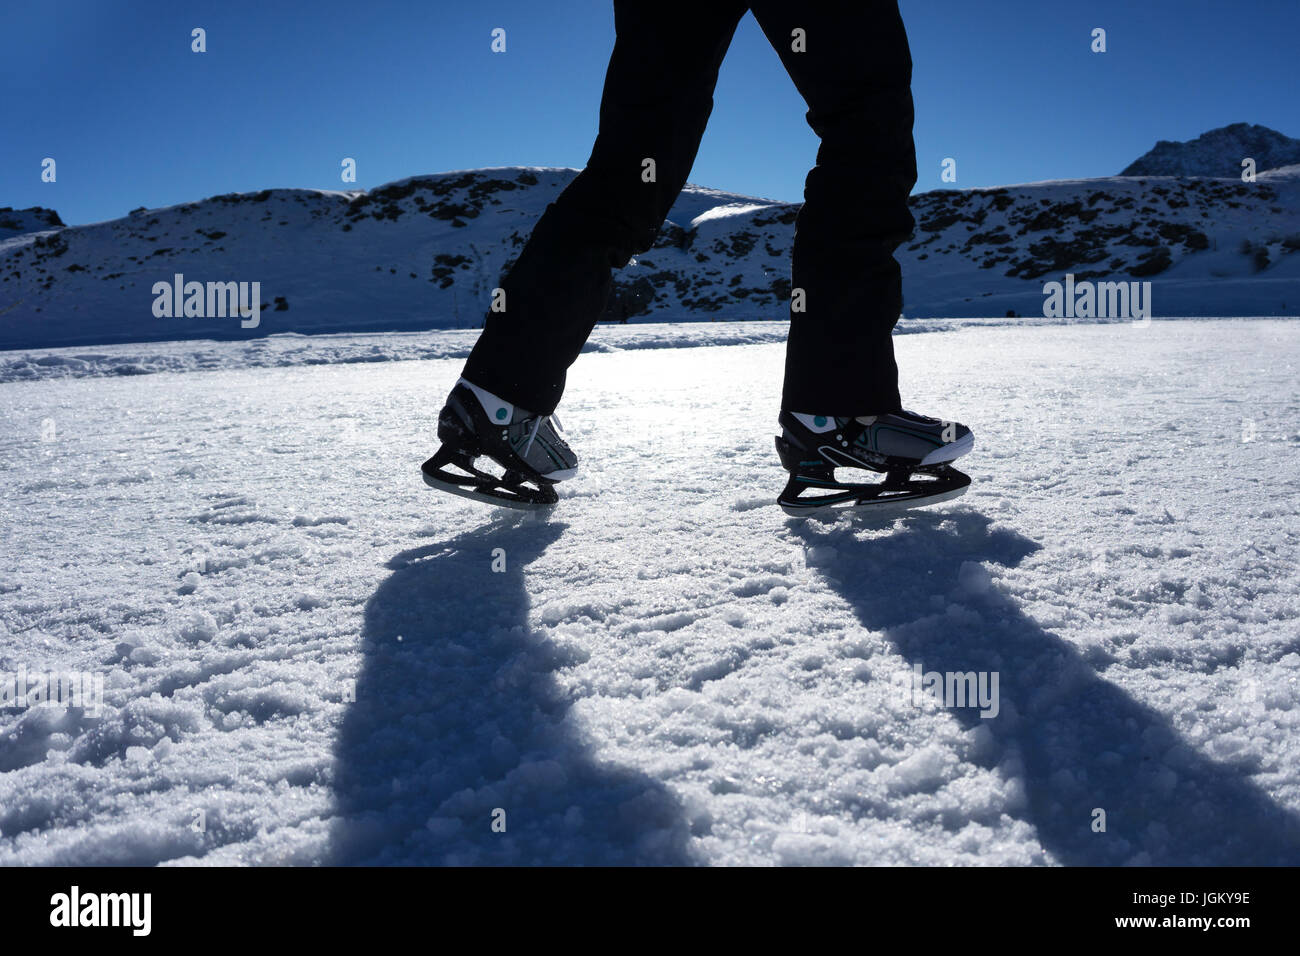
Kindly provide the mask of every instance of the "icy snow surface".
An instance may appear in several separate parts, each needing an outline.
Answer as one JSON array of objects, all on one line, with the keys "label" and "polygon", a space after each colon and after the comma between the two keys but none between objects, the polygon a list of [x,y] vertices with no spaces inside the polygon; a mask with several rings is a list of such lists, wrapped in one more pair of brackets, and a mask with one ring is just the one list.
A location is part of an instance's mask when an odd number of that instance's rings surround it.
[{"label": "icy snow surface", "polygon": [[[376,863],[1055,864],[1300,863],[1300,587],[1298,323],[1267,320],[1042,327],[970,327],[896,339],[908,407],[969,422],[977,434],[968,496],[878,527],[854,520],[795,522],[771,504],[784,479],[771,445],[783,350],[779,343],[606,351],[585,355],[573,369],[562,417],[584,466],[550,516],[518,518],[424,488],[417,465],[432,450],[435,415],[461,364],[454,358],[13,381],[0,385],[0,671],[84,670],[105,678],[103,715],[46,707],[0,710],[0,863]],[[912,696],[902,685],[916,664],[924,671],[996,673],[1001,682],[997,717]]]}]

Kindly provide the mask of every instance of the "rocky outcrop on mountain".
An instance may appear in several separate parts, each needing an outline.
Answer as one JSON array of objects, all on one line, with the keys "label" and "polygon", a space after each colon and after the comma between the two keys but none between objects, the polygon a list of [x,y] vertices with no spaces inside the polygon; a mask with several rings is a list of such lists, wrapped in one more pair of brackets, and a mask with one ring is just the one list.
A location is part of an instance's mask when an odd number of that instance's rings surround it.
[{"label": "rocky outcrop on mountain", "polygon": [[1120,176],[1163,176],[1240,177],[1244,159],[1253,159],[1256,171],[1264,171],[1300,163],[1300,141],[1263,126],[1239,123],[1206,132],[1193,140],[1184,142],[1158,141],[1154,148],[1124,169]]},{"label": "rocky outcrop on mountain", "polygon": [[15,209],[11,207],[0,207],[0,239],[27,233],[62,227],[63,223],[55,210],[36,206],[23,209]]}]

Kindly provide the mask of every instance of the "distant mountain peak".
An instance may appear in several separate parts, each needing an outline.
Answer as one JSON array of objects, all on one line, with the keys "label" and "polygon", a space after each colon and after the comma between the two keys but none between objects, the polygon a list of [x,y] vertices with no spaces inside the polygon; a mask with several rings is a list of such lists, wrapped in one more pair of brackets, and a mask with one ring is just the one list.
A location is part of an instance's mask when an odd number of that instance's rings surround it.
[{"label": "distant mountain peak", "polygon": [[1243,159],[1253,158],[1258,172],[1300,163],[1300,139],[1295,139],[1267,127],[1242,122],[1209,131],[1188,142],[1158,141],[1154,148],[1124,169],[1120,176],[1169,176],[1236,177],[1241,173]]}]

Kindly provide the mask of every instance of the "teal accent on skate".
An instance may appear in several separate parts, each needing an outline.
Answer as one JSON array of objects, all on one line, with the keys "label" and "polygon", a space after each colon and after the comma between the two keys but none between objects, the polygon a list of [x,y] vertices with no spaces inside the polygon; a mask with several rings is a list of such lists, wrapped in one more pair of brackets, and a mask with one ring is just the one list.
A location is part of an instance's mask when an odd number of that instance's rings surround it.
[{"label": "teal accent on skate", "polygon": [[502,420],[506,418],[507,414],[507,410],[504,408],[499,408],[496,412],[496,417],[498,420]]},{"label": "teal accent on skate", "polygon": [[820,428],[825,426],[827,422],[827,416],[814,416],[814,423],[816,427]]}]

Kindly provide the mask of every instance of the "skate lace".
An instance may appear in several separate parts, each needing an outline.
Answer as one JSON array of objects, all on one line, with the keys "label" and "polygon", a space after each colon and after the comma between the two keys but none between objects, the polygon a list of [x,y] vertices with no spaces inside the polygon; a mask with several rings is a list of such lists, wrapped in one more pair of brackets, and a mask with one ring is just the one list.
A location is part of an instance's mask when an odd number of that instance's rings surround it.
[{"label": "skate lace", "polygon": [[533,424],[521,454],[521,456],[526,458],[532,446],[540,427],[542,417],[538,416],[533,419]]}]

